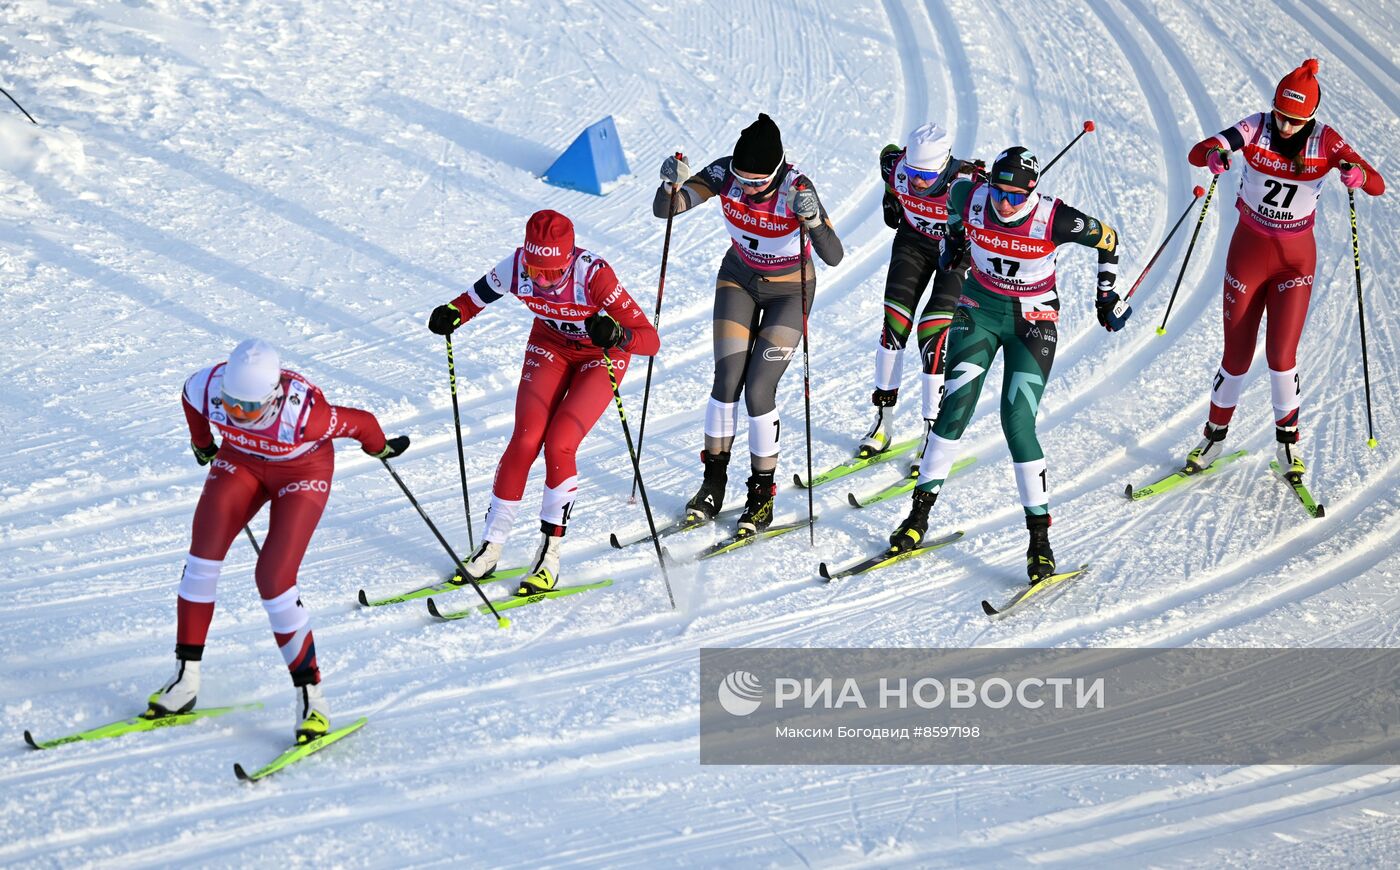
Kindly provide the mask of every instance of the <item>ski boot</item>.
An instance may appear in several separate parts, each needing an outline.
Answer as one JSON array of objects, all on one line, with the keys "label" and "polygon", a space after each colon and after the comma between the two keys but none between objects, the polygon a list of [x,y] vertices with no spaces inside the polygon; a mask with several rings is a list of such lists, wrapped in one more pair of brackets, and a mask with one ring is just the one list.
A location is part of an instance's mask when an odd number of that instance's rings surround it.
[{"label": "ski boot", "polygon": [[917,488],[912,493],[912,505],[910,513],[890,536],[891,551],[904,552],[915,548],[922,542],[927,533],[929,512],[937,500],[938,493]]},{"label": "ski boot", "polygon": [[1210,466],[1222,454],[1225,440],[1228,430],[1228,426],[1221,426],[1208,422],[1203,431],[1203,439],[1186,457],[1185,470],[1191,474],[1199,473]]},{"label": "ski boot", "polygon": [[761,472],[753,471],[747,482],[748,493],[745,508],[738,521],[738,534],[742,536],[751,535],[767,529],[772,523],[776,486],[774,482],[775,471]]},{"label": "ski boot", "polygon": [[465,576],[460,567],[449,582],[458,585],[464,585],[472,580],[479,581],[493,573],[497,566],[503,548],[502,544],[485,540],[465,566]]},{"label": "ski boot", "polygon": [[877,412],[875,420],[870,430],[858,446],[857,459],[870,458],[888,449],[892,439],[889,433],[889,418],[893,413],[887,414],[885,409],[892,409],[897,400],[898,390],[877,390],[872,393],[872,403],[876,406]]},{"label": "ski boot", "polygon": [[1030,538],[1026,562],[1026,566],[1030,584],[1033,586],[1055,573],[1056,568],[1054,555],[1049,543],[1048,530],[1051,523],[1049,514],[1026,516],[1026,524]]},{"label": "ski boot", "polygon": [[727,451],[715,454],[702,450],[701,457],[704,468],[704,478],[699,490],[686,506],[687,518],[705,521],[713,520],[722,509],[727,483],[727,468],[731,454]]},{"label": "ski boot", "polygon": [[147,711],[142,714],[144,718],[155,719],[188,712],[195,707],[200,684],[200,661],[196,659],[187,659],[177,658],[177,668],[174,674],[161,689],[149,696]]},{"label": "ski boot", "polygon": [[309,683],[301,686],[295,686],[296,696],[296,705],[294,711],[296,744],[303,745],[324,736],[330,731],[330,713],[320,683]]},{"label": "ski boot", "polygon": [[521,582],[515,594],[524,597],[557,589],[562,547],[562,539],[566,527],[541,521],[541,529],[543,536],[532,572]]},{"label": "ski boot", "polygon": [[1302,484],[1303,476],[1307,469],[1297,450],[1298,431],[1296,427],[1276,427],[1277,452],[1276,459],[1283,475],[1292,485]]}]

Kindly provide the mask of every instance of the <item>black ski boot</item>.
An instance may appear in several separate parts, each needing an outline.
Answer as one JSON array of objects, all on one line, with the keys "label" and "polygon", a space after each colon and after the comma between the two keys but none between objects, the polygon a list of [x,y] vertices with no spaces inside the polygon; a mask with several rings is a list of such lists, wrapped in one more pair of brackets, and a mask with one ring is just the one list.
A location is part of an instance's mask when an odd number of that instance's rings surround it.
[{"label": "black ski boot", "polygon": [[1052,520],[1048,515],[1027,516],[1026,523],[1030,539],[1027,555],[1026,564],[1030,585],[1034,585],[1055,573],[1056,568],[1054,555],[1049,543],[1048,530]]},{"label": "black ski boot", "polygon": [[929,512],[937,500],[938,493],[917,488],[913,492],[913,503],[910,513],[890,536],[891,548],[897,552],[904,552],[915,548],[923,541],[927,533]]},{"label": "black ski boot", "polygon": [[773,518],[773,511],[776,486],[774,481],[775,471],[759,472],[754,471],[748,479],[747,484],[748,493],[745,508],[738,521],[738,534],[751,534],[765,530],[771,525]]},{"label": "black ski boot", "polygon": [[721,510],[727,484],[727,468],[731,455],[728,451],[717,454],[701,451],[701,457],[704,468],[703,480],[699,490],[686,506],[689,516],[706,520],[713,520]]}]

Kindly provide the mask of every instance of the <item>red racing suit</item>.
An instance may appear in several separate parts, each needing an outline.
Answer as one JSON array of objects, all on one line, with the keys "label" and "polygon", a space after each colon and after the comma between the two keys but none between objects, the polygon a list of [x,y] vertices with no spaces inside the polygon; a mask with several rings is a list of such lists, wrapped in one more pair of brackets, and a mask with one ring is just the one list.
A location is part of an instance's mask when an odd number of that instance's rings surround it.
[{"label": "red racing suit", "polygon": [[1236,204],[1241,216],[1229,248],[1223,291],[1224,352],[1211,394],[1210,422],[1222,427],[1230,422],[1252,360],[1261,319],[1267,310],[1266,352],[1276,424],[1282,438],[1296,441],[1301,391],[1296,355],[1312,292],[1317,251],[1312,229],[1320,190],[1329,172],[1344,163],[1360,166],[1366,175],[1361,189],[1375,197],[1384,191],[1384,179],[1333,128],[1313,120],[1288,139],[1280,137],[1269,113],[1257,113],[1193,146],[1188,159],[1195,166],[1205,166],[1211,149],[1243,153],[1243,173]]},{"label": "red racing suit", "polygon": [[313,636],[297,584],[299,566],[328,499],[334,467],[333,438],[351,437],[372,454],[383,450],[386,439],[375,416],[367,411],[328,404],[320,390],[294,371],[282,370],[280,406],[270,423],[252,430],[233,425],[221,407],[222,362],[194,373],[184,385],[183,406],[193,445],[202,449],[214,444],[214,429],[223,437],[194,514],[192,541],[180,585],[177,606],[177,655],[183,659],[200,660],[214,610],[218,577],[232,541],[265,503],[270,503],[270,523],[254,575],[278,645],[296,685],[320,682]]},{"label": "red racing suit", "polygon": [[497,468],[483,536],[486,541],[505,543],[519,509],[530,468],[543,448],[546,466],[545,489],[541,509],[542,528],[549,534],[562,535],[571,511],[578,485],[576,458],[578,446],[612,400],[612,387],[603,351],[590,341],[583,321],[600,311],[605,311],[631,334],[625,343],[609,352],[619,385],[633,353],[654,356],[660,345],[658,333],[603,259],[586,250],[575,248],[572,263],[559,285],[547,291],[535,286],[524,267],[523,248],[518,248],[451,303],[459,311],[463,324],[482,311],[486,305],[508,294],[517,297],[536,318],[526,346],[516,403],[514,432]]}]

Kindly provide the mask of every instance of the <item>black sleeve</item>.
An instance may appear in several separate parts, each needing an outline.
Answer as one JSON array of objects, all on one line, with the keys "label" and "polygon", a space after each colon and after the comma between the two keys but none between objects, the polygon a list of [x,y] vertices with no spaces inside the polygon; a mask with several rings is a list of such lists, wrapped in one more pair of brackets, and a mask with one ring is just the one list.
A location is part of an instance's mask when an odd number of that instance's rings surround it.
[{"label": "black sleeve", "polygon": [[885,224],[892,229],[899,229],[903,221],[903,209],[889,181],[894,168],[904,153],[897,145],[889,144],[884,147],[880,154],[879,163],[882,182],[884,183],[884,194],[882,202],[882,214]]},{"label": "black sleeve", "polygon": [[1244,149],[1245,145],[1243,136],[1237,127],[1233,126],[1221,131],[1218,135],[1224,138],[1229,144],[1232,151],[1240,151]]},{"label": "black sleeve", "polygon": [[1119,258],[1118,251],[1118,235],[1110,225],[1061,202],[1056,208],[1051,239],[1055,245],[1072,243],[1095,249],[1098,254],[1098,287],[1100,291],[1112,290],[1116,282]]}]

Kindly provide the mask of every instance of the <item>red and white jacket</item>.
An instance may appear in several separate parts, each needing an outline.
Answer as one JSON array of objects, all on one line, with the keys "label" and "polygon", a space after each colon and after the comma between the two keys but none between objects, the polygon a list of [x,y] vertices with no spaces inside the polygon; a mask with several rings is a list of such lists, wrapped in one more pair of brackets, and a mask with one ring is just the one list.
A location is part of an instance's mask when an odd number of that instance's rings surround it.
[{"label": "red and white jacket", "polygon": [[1206,166],[1208,152],[1214,148],[1243,153],[1243,172],[1236,204],[1241,214],[1253,227],[1270,235],[1290,236],[1311,230],[1322,186],[1328,173],[1343,163],[1358,165],[1366,172],[1362,189],[1374,197],[1384,192],[1384,179],[1344,139],[1338,131],[1324,124],[1315,122],[1301,151],[1302,167],[1300,172],[1293,160],[1276,150],[1271,140],[1270,113],[1256,113],[1194,146],[1188,158],[1193,165]]},{"label": "red and white jacket", "polygon": [[368,411],[329,404],[319,389],[296,372],[284,369],[281,377],[282,403],[279,413],[265,426],[258,429],[245,429],[230,422],[222,407],[221,388],[225,362],[196,371],[185,383],[182,402],[193,445],[202,449],[213,444],[215,429],[222,437],[221,450],[232,448],[249,455],[270,461],[287,461],[306,456],[334,438],[354,438],[369,453],[383,451],[386,439],[376,417]]},{"label": "red and white jacket", "polygon": [[648,356],[657,353],[660,345],[658,333],[641,309],[621,285],[609,263],[587,250],[575,248],[569,272],[558,286],[548,291],[535,287],[525,269],[522,248],[518,248],[450,304],[458,309],[462,324],[476,316],[489,304],[505,295],[514,295],[536,318],[536,333],[557,338],[592,346],[583,321],[600,311],[605,311],[631,333],[631,340],[620,350]]}]

